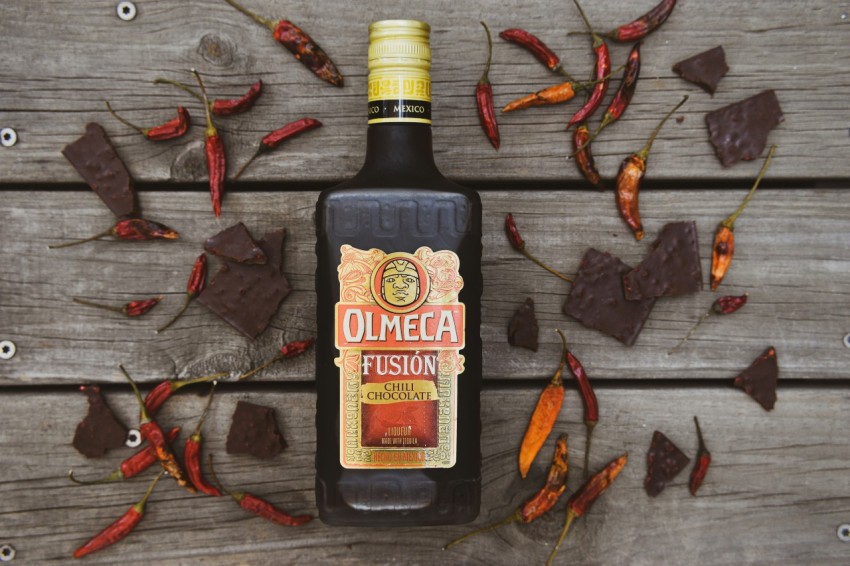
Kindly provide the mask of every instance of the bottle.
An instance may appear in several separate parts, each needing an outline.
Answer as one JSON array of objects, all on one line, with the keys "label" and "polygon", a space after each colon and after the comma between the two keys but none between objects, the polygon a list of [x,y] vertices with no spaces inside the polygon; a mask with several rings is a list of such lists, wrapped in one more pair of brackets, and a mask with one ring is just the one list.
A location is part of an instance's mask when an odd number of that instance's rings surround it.
[{"label": "bottle", "polygon": [[413,20],[387,20],[370,24],[367,145],[365,163],[355,178],[321,193],[317,205],[317,336],[316,359],[317,412],[316,498],[321,520],[331,525],[392,526],[456,524],[472,521],[478,515],[480,502],[480,436],[481,342],[480,338],[481,254],[481,204],[477,193],[446,180],[437,169],[432,156],[429,25]]}]

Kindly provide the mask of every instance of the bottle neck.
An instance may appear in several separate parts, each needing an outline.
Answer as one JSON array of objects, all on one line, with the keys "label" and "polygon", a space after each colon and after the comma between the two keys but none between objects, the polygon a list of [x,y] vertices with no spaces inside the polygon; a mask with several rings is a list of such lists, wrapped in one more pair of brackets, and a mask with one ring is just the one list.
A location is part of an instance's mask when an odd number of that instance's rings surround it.
[{"label": "bottle neck", "polygon": [[430,125],[415,123],[383,123],[369,125],[367,131],[367,145],[365,162],[358,176],[363,181],[381,185],[388,181],[397,186],[416,186],[433,179],[442,178],[434,162],[432,146],[432,134]]}]

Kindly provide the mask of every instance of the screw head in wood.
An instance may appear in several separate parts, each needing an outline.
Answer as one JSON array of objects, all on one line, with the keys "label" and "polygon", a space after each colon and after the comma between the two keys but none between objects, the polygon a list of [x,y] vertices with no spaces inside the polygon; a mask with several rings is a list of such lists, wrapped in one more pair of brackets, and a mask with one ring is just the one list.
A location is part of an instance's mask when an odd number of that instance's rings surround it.
[{"label": "screw head in wood", "polygon": [[13,341],[8,340],[0,341],[0,359],[4,360],[8,360],[12,358],[16,353],[16,347]]},{"label": "screw head in wood", "polygon": [[837,535],[839,539],[843,542],[850,542],[850,524],[843,524],[838,526],[837,531]]},{"label": "screw head in wood", "polygon": [[119,18],[124,21],[130,21],[134,19],[137,15],[137,11],[136,7],[133,2],[127,1],[121,1],[117,6],[116,11]]},{"label": "screw head in wood", "polygon": [[850,348],[850,332],[843,337],[843,343],[846,347]]},{"label": "screw head in wood", "polygon": [[18,137],[16,131],[12,128],[7,127],[0,129],[0,145],[6,147],[10,147],[14,146],[18,142]]},{"label": "screw head in wood", "polygon": [[140,431],[136,429],[130,429],[127,434],[125,445],[130,448],[134,448],[139,446],[142,442],[142,437]]},{"label": "screw head in wood", "polygon": [[12,561],[15,557],[16,551],[12,545],[7,543],[0,546],[0,561],[5,562]]}]

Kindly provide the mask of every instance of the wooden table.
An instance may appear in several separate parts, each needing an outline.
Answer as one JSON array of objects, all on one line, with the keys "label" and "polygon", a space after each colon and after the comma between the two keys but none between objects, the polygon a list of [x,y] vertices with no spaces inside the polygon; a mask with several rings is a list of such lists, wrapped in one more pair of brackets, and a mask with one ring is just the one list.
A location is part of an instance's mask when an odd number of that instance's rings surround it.
[{"label": "wooden table", "polygon": [[[686,93],[691,99],[659,135],[640,202],[648,236],[636,244],[616,214],[612,194],[589,189],[569,161],[565,120],[578,103],[500,116],[502,148],[495,153],[480,130],[472,94],[486,55],[480,18],[497,31],[509,27],[529,28],[550,43],[577,77],[589,76],[592,64],[585,39],[564,33],[583,29],[575,9],[567,2],[422,2],[410,4],[244,0],[260,13],[290,17],[319,40],[346,76],[343,90],[321,83],[252,22],[217,0],[137,0],[138,16],[129,23],[116,18],[114,1],[7,0],[0,5],[0,126],[16,128],[18,145],[0,149],[0,259],[0,338],[15,342],[17,355],[0,363],[0,543],[13,543],[23,564],[68,560],[73,549],[118,516],[144,491],[148,478],[95,487],[72,486],[65,477],[70,467],[88,478],[112,471],[129,450],[115,450],[102,460],[87,460],[70,446],[75,427],[87,410],[77,385],[98,382],[118,416],[131,425],[136,417],[133,398],[116,369],[120,361],[147,387],[161,379],[247,369],[274,354],[280,343],[315,333],[313,208],[318,191],[356,173],[364,154],[367,23],[392,16],[424,19],[432,24],[435,153],[445,175],[480,190],[485,209],[484,274],[483,508],[473,528],[503,518],[535,490],[545,473],[551,439],[525,483],[516,472],[517,446],[539,391],[557,364],[561,327],[596,385],[603,415],[594,439],[593,467],[627,450],[632,459],[610,492],[573,528],[557,562],[610,564],[849,563],[850,545],[837,537],[838,526],[850,522],[850,349],[842,342],[850,329],[850,181],[848,166],[850,2],[822,0],[682,1],[662,29],[644,41],[642,74],[634,102],[623,119],[593,145],[599,168],[610,179],[623,156],[640,148],[658,119]],[[638,264],[664,222],[696,220],[704,271],[708,271],[712,229],[741,202],[762,161],[721,167],[708,142],[704,113],[770,88],[776,89],[786,120],[769,137],[779,148],[763,187],[737,223],[737,255],[721,291],[751,294],[747,307],[731,317],[713,317],[677,355],[666,353],[717,296],[710,292],[659,301],[635,347],[628,348],[560,314],[567,287],[511,250],[501,230],[503,215],[511,210],[537,254],[570,273],[591,245]],[[293,530],[249,516],[227,499],[193,497],[166,481],[154,493],[147,518],[126,541],[87,560],[91,562],[220,563],[543,563],[560,528],[563,504],[532,526],[510,526],[443,553],[439,547],[467,530],[466,526],[391,530],[327,527],[318,521]],[[314,403],[312,355],[273,366],[248,384],[222,383],[203,433],[223,480],[295,511],[313,511]],[[154,333],[181,304],[189,267],[206,237],[240,220],[256,234],[286,226],[285,272],[294,289],[263,336],[250,342],[198,304],[166,334]],[[146,244],[99,242],[65,250],[47,250],[47,244],[87,236],[110,226],[112,216],[59,153],[91,120],[103,124],[137,181],[145,215],[180,229],[180,242]],[[175,89],[151,83],[158,76],[187,80],[192,66],[204,73],[214,96],[235,96],[260,77],[267,87],[253,112],[219,122],[232,164],[241,164],[266,130],[309,114],[325,126],[257,162],[239,183],[231,184],[220,221],[211,215],[202,148],[201,106]],[[643,492],[644,456],[654,429],[662,430],[692,457],[697,449],[692,415],[699,416],[715,461],[699,497],[688,495],[686,471],[655,500]],[[227,455],[223,448],[234,406],[240,398],[274,407],[289,449],[267,461]],[[497,39],[491,75],[497,106],[555,80],[524,51]],[[769,414],[731,384],[732,378],[770,344],[777,348],[781,377],[776,408]],[[730,69],[713,98],[671,73],[671,63],[719,44],[724,45]],[[195,123],[188,137],[154,144],[107,116],[104,99],[133,121],[148,125],[170,117],[176,104],[187,104]],[[543,343],[537,353],[506,346],[506,321],[527,296],[535,299]],[[568,486],[578,488],[584,447],[580,400],[571,386],[556,429],[569,432],[573,470]],[[72,296],[120,303],[161,293],[165,303],[138,321],[74,305]],[[632,19],[655,3],[597,0],[584,6],[600,28]],[[192,430],[204,404],[195,391],[185,391],[164,408],[163,422]],[[624,61],[628,46],[614,46],[614,64]]]}]

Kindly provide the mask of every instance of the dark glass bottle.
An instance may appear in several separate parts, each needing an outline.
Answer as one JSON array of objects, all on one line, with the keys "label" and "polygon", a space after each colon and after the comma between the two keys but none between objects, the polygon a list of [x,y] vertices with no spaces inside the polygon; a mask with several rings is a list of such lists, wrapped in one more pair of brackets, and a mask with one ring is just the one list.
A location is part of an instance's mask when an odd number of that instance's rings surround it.
[{"label": "dark glass bottle", "polygon": [[354,178],[321,194],[316,207],[317,263],[316,282],[318,334],[316,353],[317,417],[316,498],[321,519],[328,524],[390,526],[454,524],[471,521],[478,515],[480,500],[480,411],[481,365],[480,314],[481,203],[477,193],[444,179],[433,161],[430,119],[428,24],[407,20],[376,22],[370,26],[370,110],[365,165]]}]

